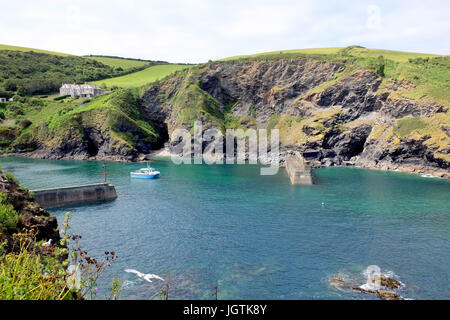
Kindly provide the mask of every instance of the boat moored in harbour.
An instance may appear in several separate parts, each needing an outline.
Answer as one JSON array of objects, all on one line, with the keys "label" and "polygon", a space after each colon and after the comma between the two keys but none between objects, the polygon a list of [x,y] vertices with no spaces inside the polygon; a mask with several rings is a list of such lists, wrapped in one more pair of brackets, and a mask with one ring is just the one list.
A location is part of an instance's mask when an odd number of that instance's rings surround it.
[{"label": "boat moored in harbour", "polygon": [[148,165],[147,164],[147,168],[142,168],[138,170],[130,172],[130,176],[133,178],[150,179],[154,179],[159,178],[160,174],[161,173],[153,168],[152,168]]}]

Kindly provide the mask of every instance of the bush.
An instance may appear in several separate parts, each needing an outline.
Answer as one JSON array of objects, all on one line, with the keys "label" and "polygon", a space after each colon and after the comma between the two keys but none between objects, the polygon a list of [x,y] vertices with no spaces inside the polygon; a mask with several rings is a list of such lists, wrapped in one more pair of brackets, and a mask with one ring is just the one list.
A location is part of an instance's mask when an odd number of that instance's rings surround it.
[{"label": "bush", "polygon": [[53,98],[54,101],[58,101],[63,100],[67,98],[71,97],[71,95],[64,95],[62,96],[61,96]]},{"label": "bush", "polygon": [[17,226],[17,224],[19,221],[19,217],[13,206],[7,203],[6,195],[2,193],[0,193],[0,231],[15,231]]},{"label": "bush", "polygon": [[33,244],[22,240],[20,246],[20,252],[7,254],[0,252],[0,281],[1,285],[0,296],[0,300],[49,300],[72,299],[73,296],[71,292],[65,296],[62,295],[67,291],[64,266],[53,257],[49,257],[41,256],[31,249]]}]

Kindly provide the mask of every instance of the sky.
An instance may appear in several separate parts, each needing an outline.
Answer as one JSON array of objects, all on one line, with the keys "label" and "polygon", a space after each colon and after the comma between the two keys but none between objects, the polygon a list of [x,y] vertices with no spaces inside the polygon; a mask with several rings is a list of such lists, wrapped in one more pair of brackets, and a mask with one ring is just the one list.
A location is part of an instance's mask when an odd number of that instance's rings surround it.
[{"label": "sky", "polygon": [[360,45],[364,47],[441,54],[450,54],[450,1],[423,0],[359,1],[330,0],[326,1],[280,0],[275,1],[255,0],[111,0],[105,1],[83,0],[67,0],[14,1],[0,0],[0,43],[82,55],[97,54],[177,62],[196,63],[239,55],[291,49],[333,47],[344,47],[350,45]]}]

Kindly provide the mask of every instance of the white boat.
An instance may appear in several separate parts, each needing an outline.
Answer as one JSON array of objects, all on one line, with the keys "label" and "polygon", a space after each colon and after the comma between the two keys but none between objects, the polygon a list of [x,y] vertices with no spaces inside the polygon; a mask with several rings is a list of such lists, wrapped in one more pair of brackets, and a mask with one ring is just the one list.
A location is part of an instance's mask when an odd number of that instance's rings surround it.
[{"label": "white boat", "polygon": [[138,170],[130,172],[130,176],[133,178],[148,179],[154,179],[159,178],[160,174],[161,173],[148,165],[150,164],[147,164],[147,168],[142,168]]}]

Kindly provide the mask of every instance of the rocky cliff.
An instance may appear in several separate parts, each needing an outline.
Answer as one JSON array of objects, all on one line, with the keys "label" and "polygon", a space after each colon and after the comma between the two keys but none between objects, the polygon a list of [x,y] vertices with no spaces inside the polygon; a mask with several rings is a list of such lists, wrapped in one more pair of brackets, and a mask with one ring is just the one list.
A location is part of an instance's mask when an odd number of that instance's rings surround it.
[{"label": "rocky cliff", "polygon": [[[145,90],[120,90],[80,105],[63,107],[52,105],[55,110],[53,115],[44,121],[35,115],[31,126],[21,130],[8,128],[0,141],[11,152],[38,158],[112,160],[135,161],[162,147],[176,128],[185,128],[191,130],[196,119],[202,121],[204,130],[213,127],[223,131],[228,128],[258,128],[279,129],[281,144],[281,165],[286,156],[296,151],[301,152],[317,166],[347,165],[431,174],[441,177],[450,177],[450,57],[412,58],[395,61],[384,57],[374,57],[365,49],[349,47],[331,55],[281,55],[212,62],[181,71],[149,85]],[[49,107],[30,107],[33,112],[48,112]]]},{"label": "rocky cliff", "polygon": [[[58,229],[58,224],[56,218],[43,209],[34,201],[34,197],[26,188],[20,187],[13,177],[9,174],[4,173],[0,171],[0,243],[6,240],[6,251],[10,251],[19,250],[18,238],[13,236],[14,233],[25,232],[31,232],[36,241],[47,240],[52,239],[53,243],[59,246],[60,235]],[[41,250],[42,248],[36,247],[36,250]]]},{"label": "rocky cliff", "polygon": [[211,63],[194,69],[187,73],[176,75],[150,88],[143,96],[145,112],[152,120],[167,124],[169,136],[174,129],[183,127],[191,130],[194,120],[203,120],[204,129],[214,126],[222,130],[226,128],[279,128],[282,147],[282,158],[293,151],[308,152],[316,166],[347,165],[356,165],[364,167],[428,173],[443,177],[449,177],[450,154],[450,118],[448,107],[433,101],[407,98],[407,92],[414,92],[415,85],[411,82],[383,77],[368,68],[361,68],[345,62],[306,58],[257,60]]}]

